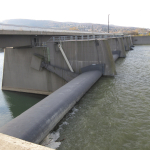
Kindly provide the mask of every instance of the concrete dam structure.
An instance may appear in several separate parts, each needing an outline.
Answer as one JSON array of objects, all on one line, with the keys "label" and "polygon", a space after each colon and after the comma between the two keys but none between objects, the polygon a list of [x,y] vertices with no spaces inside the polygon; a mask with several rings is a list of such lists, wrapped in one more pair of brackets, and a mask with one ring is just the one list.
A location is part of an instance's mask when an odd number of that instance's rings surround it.
[{"label": "concrete dam structure", "polygon": [[[58,46],[59,42],[57,41],[49,41],[43,46],[35,46],[32,48],[5,48],[5,57],[3,78],[2,89],[7,90],[25,92],[31,93],[44,94],[48,95],[56,90],[78,75],[82,72],[84,67],[87,67],[93,64],[98,64],[101,66],[103,75],[115,75],[115,65],[113,60],[113,56],[115,60],[119,57],[125,57],[125,50],[123,42],[123,38],[109,38],[111,39],[106,39],[74,40],[69,40],[61,41],[61,46],[74,72],[70,71],[70,70]],[[46,66],[51,66],[51,71],[47,71]],[[45,64],[45,66],[41,67],[41,63]]]},{"label": "concrete dam structure", "polygon": [[[7,42],[3,41],[2,46],[0,44],[0,47],[5,47],[5,52],[3,76],[2,89],[5,90],[50,95],[8,123],[0,129],[0,133],[5,134],[34,143],[40,143],[45,137],[65,115],[102,75],[107,76],[112,76],[116,75],[115,62],[119,57],[126,57],[125,50],[130,50],[133,45],[131,36],[107,34],[97,34],[89,33],[77,35],[70,31],[69,35],[64,35],[65,33],[55,36],[50,35],[49,40],[47,35],[30,37],[33,35],[27,35],[28,43],[24,44],[24,40],[20,37],[23,44],[19,43],[18,47],[16,41],[10,42],[8,48]],[[19,41],[18,35],[14,37]],[[12,36],[8,35],[8,40]],[[40,41],[41,38],[45,40]],[[16,42],[15,46],[12,44]]]}]

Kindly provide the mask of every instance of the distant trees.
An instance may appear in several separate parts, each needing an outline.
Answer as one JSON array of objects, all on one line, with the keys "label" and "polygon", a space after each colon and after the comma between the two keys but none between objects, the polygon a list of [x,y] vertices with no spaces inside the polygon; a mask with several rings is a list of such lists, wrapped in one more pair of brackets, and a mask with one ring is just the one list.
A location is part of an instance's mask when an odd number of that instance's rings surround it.
[{"label": "distant trees", "polygon": [[132,31],[131,30],[130,35],[139,35],[138,31]]},{"label": "distant trees", "polygon": [[70,30],[74,30],[78,31],[80,30],[76,27],[72,27],[68,29]]}]

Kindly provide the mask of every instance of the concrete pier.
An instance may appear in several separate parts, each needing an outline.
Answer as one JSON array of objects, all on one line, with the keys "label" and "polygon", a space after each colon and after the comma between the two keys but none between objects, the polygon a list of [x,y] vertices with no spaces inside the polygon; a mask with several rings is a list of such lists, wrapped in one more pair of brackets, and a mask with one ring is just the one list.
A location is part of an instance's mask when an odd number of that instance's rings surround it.
[{"label": "concrete pier", "polygon": [[[3,77],[2,86],[2,90],[6,90],[31,93],[42,94],[48,95],[67,83],[64,79],[66,77],[64,72],[69,70],[65,60],[62,55],[58,47],[58,44],[54,42],[48,42],[46,47],[21,48],[7,48],[5,49]],[[103,75],[112,76],[116,74],[115,65],[113,59],[112,53],[110,48],[108,40],[104,39],[99,39],[97,40],[87,40],[69,41],[65,41],[61,42],[62,47],[73,69],[76,74],[80,74],[83,67],[89,66],[93,64],[99,64],[104,65]],[[51,65],[62,69],[62,77],[61,77],[54,73],[50,72],[45,69],[41,67],[42,58],[38,58],[37,55],[38,55],[44,58],[48,61],[48,58]],[[121,52],[121,56],[124,56],[124,51],[123,46],[121,50],[121,42],[119,42],[118,47]]]},{"label": "concrete pier", "polygon": [[[109,38],[108,40],[110,47],[110,48],[112,52],[112,54],[115,53],[113,54],[118,54],[118,57],[124,57],[122,58],[126,57],[125,48],[123,41],[123,38]],[[117,53],[118,50],[119,53]]]},{"label": "concrete pier", "polygon": [[124,37],[123,39],[125,50],[128,50],[126,51],[130,50],[129,42],[128,41],[128,37]]}]

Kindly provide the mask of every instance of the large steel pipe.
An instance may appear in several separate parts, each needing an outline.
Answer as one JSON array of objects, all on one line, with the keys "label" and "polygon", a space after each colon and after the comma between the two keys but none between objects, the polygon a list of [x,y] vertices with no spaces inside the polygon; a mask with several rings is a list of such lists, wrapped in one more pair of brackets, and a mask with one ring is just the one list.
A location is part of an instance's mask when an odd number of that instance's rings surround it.
[{"label": "large steel pipe", "polygon": [[17,117],[1,128],[0,127],[0,132],[11,136],[35,143],[40,143],[44,138],[55,126],[64,116],[75,104],[90,88],[101,76],[103,74],[99,71],[90,71],[82,74],[78,76],[74,79],[69,82],[65,85],[57,90],[53,93],[35,105]]}]

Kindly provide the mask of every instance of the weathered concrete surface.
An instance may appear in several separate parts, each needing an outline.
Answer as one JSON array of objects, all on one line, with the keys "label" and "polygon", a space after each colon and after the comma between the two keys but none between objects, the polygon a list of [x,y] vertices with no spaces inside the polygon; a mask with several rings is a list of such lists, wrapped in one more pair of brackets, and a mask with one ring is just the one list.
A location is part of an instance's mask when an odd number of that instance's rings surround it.
[{"label": "weathered concrete surface", "polygon": [[129,51],[127,50],[131,50],[130,49],[129,37],[123,37],[123,41],[125,49],[125,50]]},{"label": "weathered concrete surface", "polygon": [[31,46],[30,47],[32,46],[32,42],[34,42],[34,38],[36,38],[38,42],[45,42],[51,38],[53,36],[49,36],[45,35],[46,36],[40,35],[36,36],[32,35],[0,35],[0,45],[1,49],[3,47],[20,47],[27,46],[25,47],[29,46],[27,47]]},{"label": "weathered concrete surface", "polygon": [[27,92],[39,94],[45,94],[47,95],[51,93],[51,91],[54,91],[59,88],[55,88],[56,81],[58,82],[57,87],[60,87],[61,85],[66,83],[65,81],[59,80],[59,77],[55,77],[55,80],[51,79],[51,73],[45,70],[39,71],[36,70],[31,67],[31,63],[32,57],[34,53],[38,53],[42,55],[44,55],[44,48],[32,48],[20,49],[6,48],[5,50],[4,63],[3,78],[2,85],[2,89],[5,90],[10,90],[14,91]]},{"label": "weathered concrete surface", "polygon": [[[61,43],[62,45],[62,47],[75,73],[80,73],[82,67],[84,67],[88,66],[92,64],[105,64],[105,70],[104,75],[115,75],[116,71],[115,70],[115,63],[114,63],[112,55],[108,41],[105,39],[97,39],[99,40],[79,41],[66,41]],[[53,42],[50,42],[46,45],[49,47],[50,51],[50,61],[52,65],[68,70],[70,70],[69,69],[58,47],[58,44],[54,44]]]},{"label": "weathered concrete surface", "polygon": [[134,36],[132,37],[133,45],[150,45],[150,36]]},{"label": "weathered concrete surface", "polygon": [[[2,85],[2,89],[5,90],[34,93],[39,94],[45,94],[47,95],[56,90],[62,86],[67,83],[64,79],[53,73],[49,72],[45,69],[41,70],[42,69],[38,68],[41,63],[37,62],[37,67],[34,61],[34,53],[39,54],[43,56],[49,57],[51,65],[58,67],[65,70],[70,71],[58,47],[58,44],[50,42],[46,45],[49,47],[49,51],[50,55],[48,53],[46,48],[23,48],[19,49],[7,48],[5,49],[3,79]],[[109,44],[107,40],[103,39],[104,40],[74,41],[66,41],[61,43],[65,53],[75,73],[80,74],[81,72],[81,68],[94,64],[105,64],[105,69],[102,75],[108,75],[112,76],[116,74],[115,66]],[[62,76],[66,74],[62,72]]]},{"label": "weathered concrete surface", "polygon": [[55,150],[50,148],[49,148],[39,145],[25,141],[17,138],[13,137],[0,133],[0,150]]},{"label": "weathered concrete surface", "polygon": [[126,57],[125,49],[123,41],[123,38],[109,38],[108,40],[110,47],[111,51],[118,51],[119,49],[120,53],[120,56],[118,57]]},{"label": "weathered concrete surface", "polygon": [[63,86],[41,101],[33,106],[23,113],[8,123],[4,126],[0,128],[0,133],[2,133],[15,137],[31,142],[36,143],[40,143],[55,126],[64,116],[80,99],[102,75],[102,72],[95,70],[97,71],[90,71],[83,73]]}]

